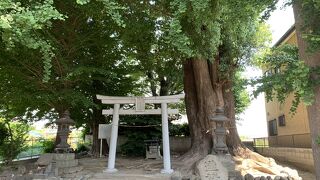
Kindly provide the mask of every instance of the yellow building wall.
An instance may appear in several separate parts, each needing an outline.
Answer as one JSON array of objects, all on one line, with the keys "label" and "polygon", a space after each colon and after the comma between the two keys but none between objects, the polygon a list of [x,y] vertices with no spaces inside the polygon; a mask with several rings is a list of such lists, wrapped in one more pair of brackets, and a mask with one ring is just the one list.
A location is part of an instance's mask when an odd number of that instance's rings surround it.
[{"label": "yellow building wall", "polygon": [[[284,135],[301,134],[310,133],[308,120],[308,116],[306,106],[302,103],[300,103],[295,114],[294,115],[290,113],[290,109],[292,104],[292,100],[294,99],[293,93],[286,99],[285,103],[281,104],[276,100],[268,102],[266,102],[266,105],[267,121],[270,121],[276,119],[277,121],[277,126],[278,136]],[[295,31],[294,31],[285,39],[281,45],[286,43],[291,44],[297,44],[297,39]],[[285,126],[279,126],[279,122],[278,119],[280,115],[285,115]]]}]

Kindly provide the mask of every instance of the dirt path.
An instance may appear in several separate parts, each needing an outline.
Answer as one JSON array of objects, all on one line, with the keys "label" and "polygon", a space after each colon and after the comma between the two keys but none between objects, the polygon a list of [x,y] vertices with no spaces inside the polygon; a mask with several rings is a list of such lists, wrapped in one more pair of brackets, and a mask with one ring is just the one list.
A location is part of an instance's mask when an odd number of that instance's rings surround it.
[{"label": "dirt path", "polygon": [[[88,179],[95,180],[93,179],[100,180],[102,179],[124,180],[170,180],[171,175],[161,174],[160,172],[163,167],[163,160],[147,160],[143,158],[135,158],[121,157],[117,157],[116,163],[116,167],[118,170],[118,172],[112,174],[103,172],[107,166],[107,158],[87,158],[79,159],[79,165],[84,168],[79,172],[71,174],[67,174],[63,176],[63,180],[73,179],[73,180],[77,179],[82,180]],[[315,175],[309,172],[301,170],[298,168],[286,163],[281,162],[280,165],[292,168],[297,170],[300,176],[304,180],[315,180]],[[172,159],[172,168],[177,170],[178,166],[177,160],[174,156]],[[33,161],[30,165],[24,164],[26,167],[30,168],[34,165]]]},{"label": "dirt path", "polygon": [[160,172],[163,165],[162,160],[148,160],[141,158],[127,158],[117,157],[116,162],[116,168],[119,170],[115,173],[107,173],[103,172],[107,166],[107,158],[87,158],[79,159],[79,163],[84,169],[80,172],[73,174],[65,175],[63,179],[84,179],[97,180],[101,179],[124,180],[166,180],[170,180],[171,175],[161,174]]}]

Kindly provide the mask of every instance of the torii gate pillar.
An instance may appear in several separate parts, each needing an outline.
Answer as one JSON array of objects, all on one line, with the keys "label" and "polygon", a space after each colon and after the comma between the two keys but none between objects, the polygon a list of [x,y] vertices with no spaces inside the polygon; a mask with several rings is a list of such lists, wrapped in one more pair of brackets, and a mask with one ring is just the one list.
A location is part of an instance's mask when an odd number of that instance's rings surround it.
[{"label": "torii gate pillar", "polygon": [[108,162],[108,167],[106,170],[106,172],[112,173],[110,172],[115,172],[118,170],[116,169],[115,168],[115,163],[116,151],[117,143],[118,133],[119,115],[120,104],[114,104],[113,116],[112,123],[111,137],[110,142]]},{"label": "torii gate pillar", "polygon": [[161,104],[162,122],[162,133],[163,151],[163,157],[164,169],[161,170],[161,173],[171,174],[173,171],[171,168],[170,148],[169,137],[168,120],[168,116],[167,103],[163,103]]}]

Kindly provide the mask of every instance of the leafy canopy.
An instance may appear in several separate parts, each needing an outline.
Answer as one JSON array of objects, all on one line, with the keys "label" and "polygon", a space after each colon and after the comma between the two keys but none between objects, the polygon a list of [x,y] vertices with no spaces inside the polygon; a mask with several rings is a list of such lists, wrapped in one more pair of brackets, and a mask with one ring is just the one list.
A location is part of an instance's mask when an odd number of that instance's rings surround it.
[{"label": "leafy canopy", "polygon": [[264,91],[268,102],[274,98],[278,99],[282,103],[284,103],[286,99],[290,94],[294,94],[294,98],[292,102],[291,112],[295,112],[300,102],[303,101],[307,105],[312,104],[314,96],[313,91],[313,86],[319,85],[320,81],[310,81],[310,77],[312,73],[319,74],[319,68],[310,68],[305,65],[304,62],[299,59],[298,52],[298,47],[291,45],[284,45],[280,47],[275,47],[271,49],[262,57],[260,57],[259,62],[261,67],[267,70],[263,77],[254,80],[252,83],[258,85],[256,91],[254,92],[255,96]]}]

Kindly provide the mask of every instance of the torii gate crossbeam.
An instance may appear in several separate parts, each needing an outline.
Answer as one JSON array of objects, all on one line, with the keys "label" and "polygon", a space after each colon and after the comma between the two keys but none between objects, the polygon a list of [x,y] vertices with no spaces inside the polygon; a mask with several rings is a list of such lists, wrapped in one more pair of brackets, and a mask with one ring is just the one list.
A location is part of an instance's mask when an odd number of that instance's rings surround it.
[{"label": "torii gate crossbeam", "polygon": [[[101,100],[103,104],[114,104],[114,109],[103,110],[102,114],[107,115],[113,115],[111,135],[109,151],[108,168],[107,166],[106,172],[116,172],[115,166],[116,150],[118,134],[119,114],[123,115],[134,114],[162,114],[162,131],[163,153],[163,161],[164,167],[161,171],[161,173],[165,173],[169,174],[173,172],[171,168],[170,148],[169,137],[168,118],[168,114],[177,114],[179,110],[175,109],[168,109],[167,104],[170,103],[178,103],[183,97],[184,99],[184,94],[177,95],[166,96],[144,97],[125,97],[107,96],[97,95],[97,99]],[[146,103],[161,104],[161,109],[154,109],[146,110],[145,105]],[[135,104],[136,110],[128,110],[120,109],[120,104]]]}]

